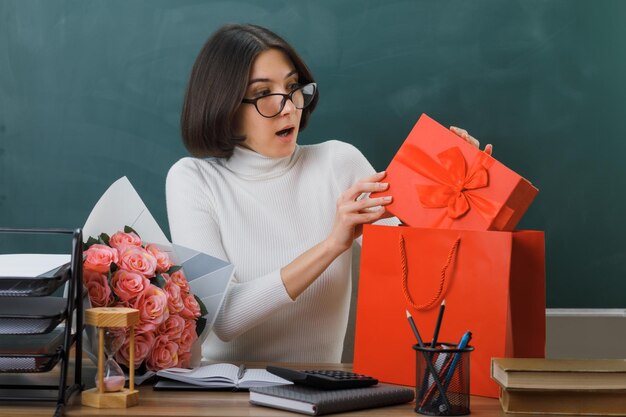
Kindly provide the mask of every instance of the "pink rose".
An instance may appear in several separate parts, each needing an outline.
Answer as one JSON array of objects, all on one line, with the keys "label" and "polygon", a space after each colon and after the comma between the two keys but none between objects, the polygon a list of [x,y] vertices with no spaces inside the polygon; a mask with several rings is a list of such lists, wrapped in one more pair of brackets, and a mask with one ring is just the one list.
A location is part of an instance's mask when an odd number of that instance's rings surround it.
[{"label": "pink rose", "polygon": [[183,318],[192,320],[198,318],[201,314],[200,307],[195,298],[193,294],[190,293],[183,296],[183,300],[184,306],[183,310],[179,313]]},{"label": "pink rose", "polygon": [[185,326],[185,320],[181,317],[177,315],[171,314],[159,327],[157,333],[160,335],[164,335],[168,336],[169,340],[177,342],[180,338]]},{"label": "pink rose", "polygon": [[135,308],[133,304],[129,301],[124,301],[118,300],[111,306],[115,307],[134,308]]},{"label": "pink rose", "polygon": [[181,353],[179,349],[178,358],[179,360],[177,365],[176,366],[176,367],[183,368],[191,368],[191,352],[189,351]]},{"label": "pink rose", "polygon": [[156,258],[157,262],[157,266],[156,271],[162,273],[168,271],[173,264],[170,260],[168,254],[159,250],[157,246],[153,244],[148,244],[145,249],[152,254]]},{"label": "pink rose", "polygon": [[111,263],[118,263],[118,254],[117,250],[102,244],[92,244],[84,253],[84,269],[102,273],[106,273],[109,271]]},{"label": "pink rose", "polygon": [[151,283],[141,296],[136,299],[135,306],[140,312],[140,322],[155,324],[155,328],[170,316],[167,303],[167,297],[164,291],[153,285]]},{"label": "pink rose", "polygon": [[[148,322],[139,320],[141,321],[139,323],[135,325],[135,334],[152,333],[156,333],[160,325],[153,322]],[[137,308],[135,307],[130,307],[133,308]]]},{"label": "pink rose", "polygon": [[123,269],[118,269],[113,275],[111,281],[111,285],[115,294],[117,295],[122,302],[126,302],[140,295],[150,285],[150,281],[142,275],[134,272],[130,272]]},{"label": "pink rose", "polygon": [[174,342],[170,341],[167,336],[161,335],[162,336],[157,336],[154,342],[152,350],[146,361],[146,365],[149,370],[155,371],[176,366],[178,362],[178,345]]},{"label": "pink rose", "polygon": [[106,307],[111,301],[111,290],[107,281],[107,275],[86,269],[83,272],[83,281],[86,289],[87,289],[92,306],[97,307]]},{"label": "pink rose", "polygon": [[186,321],[184,327],[180,336],[179,343],[180,346],[183,351],[190,351],[192,345],[198,338],[196,331],[196,321]]},{"label": "pink rose", "polygon": [[119,231],[110,237],[109,241],[109,245],[114,248],[118,249],[120,252],[124,247],[129,246],[141,246],[141,239],[134,233],[127,233]]},{"label": "pink rose", "polygon": [[163,274],[164,279],[166,280],[166,284],[164,285],[163,289],[166,293],[168,297],[168,306],[170,313],[178,313],[182,311],[184,307],[183,300],[181,296],[181,288],[173,282],[167,274]]},{"label": "pink rose", "polygon": [[154,278],[157,264],[156,258],[149,252],[143,248],[138,246],[125,246],[120,252],[120,257],[118,266],[122,269],[138,273],[148,278]]},{"label": "pink rose", "polygon": [[[135,336],[135,368],[136,370],[148,356],[152,349],[155,339],[155,334],[148,332],[147,333],[137,334]],[[129,347],[130,339],[128,336],[116,355],[116,361],[119,363],[129,367]]]},{"label": "pink rose", "polygon": [[182,269],[179,269],[179,270],[171,274],[170,279],[180,287],[183,293],[187,293],[190,291],[188,282]]}]

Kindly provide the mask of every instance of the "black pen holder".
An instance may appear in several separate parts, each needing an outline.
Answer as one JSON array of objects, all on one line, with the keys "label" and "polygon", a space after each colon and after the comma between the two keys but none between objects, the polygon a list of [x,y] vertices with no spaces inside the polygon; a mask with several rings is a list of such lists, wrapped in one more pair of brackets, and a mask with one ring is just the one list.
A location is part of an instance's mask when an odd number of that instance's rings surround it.
[{"label": "black pen holder", "polygon": [[[470,414],[470,353],[474,348],[470,346],[460,349],[455,344],[443,343],[438,343],[435,347],[414,345],[413,347],[416,351],[416,406],[415,411],[420,414],[436,416],[456,416]],[[436,379],[432,376],[434,372]]]}]

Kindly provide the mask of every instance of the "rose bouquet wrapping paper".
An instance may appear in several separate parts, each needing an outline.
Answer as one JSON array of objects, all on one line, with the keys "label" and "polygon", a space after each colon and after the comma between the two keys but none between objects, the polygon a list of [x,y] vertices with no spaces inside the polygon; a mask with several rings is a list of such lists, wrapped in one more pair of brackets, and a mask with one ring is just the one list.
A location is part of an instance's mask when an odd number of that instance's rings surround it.
[{"label": "rose bouquet wrapping paper", "polygon": [[[135,367],[138,371],[137,383],[141,383],[161,369],[172,367],[193,367],[200,363],[200,347],[213,325],[234,271],[232,264],[197,251],[170,243],[127,178],[123,177],[112,184],[99,200],[91,212],[83,229],[85,249],[83,264],[83,279],[91,306],[119,306],[135,308],[140,311],[140,322],[135,328]],[[97,346],[94,328],[87,327],[86,351],[95,363]],[[130,367],[126,340],[115,358],[119,363]]]}]

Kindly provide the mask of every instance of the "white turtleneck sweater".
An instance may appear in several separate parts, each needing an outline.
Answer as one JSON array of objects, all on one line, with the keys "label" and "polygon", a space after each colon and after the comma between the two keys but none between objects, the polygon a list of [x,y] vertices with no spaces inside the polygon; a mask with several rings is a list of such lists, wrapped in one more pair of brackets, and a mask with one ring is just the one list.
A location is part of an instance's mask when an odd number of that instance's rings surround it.
[{"label": "white turtleneck sweater", "polygon": [[344,252],[294,302],[288,295],[281,279],[280,269],[328,236],[333,226],[337,200],[340,194],[359,180],[376,172],[364,157],[354,146],[338,141],[330,141],[316,145],[298,146],[289,158],[269,158],[237,145],[231,158],[183,158],[173,165],[168,174],[166,184],[168,218],[173,242],[228,261],[235,265],[235,275],[211,333],[203,345],[203,359],[221,361],[332,362],[340,362],[348,317],[351,288],[351,250]]}]

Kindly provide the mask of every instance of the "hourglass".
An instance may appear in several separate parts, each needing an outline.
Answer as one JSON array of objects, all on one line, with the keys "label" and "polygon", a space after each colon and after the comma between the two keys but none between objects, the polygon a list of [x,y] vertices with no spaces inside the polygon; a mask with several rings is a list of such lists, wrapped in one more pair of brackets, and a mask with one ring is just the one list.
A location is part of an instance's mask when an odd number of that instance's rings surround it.
[{"label": "hourglass", "polygon": [[134,366],[129,366],[129,389],[124,388],[125,382],[124,374],[114,358],[124,341],[124,336],[123,328],[130,327],[129,334],[129,363],[134,365],[134,326],[139,320],[139,311],[135,309],[119,307],[100,307],[85,310],[85,324],[95,326],[98,331],[98,367],[96,379],[96,388],[84,391],[81,397],[81,401],[83,405],[99,408],[126,408],[138,404],[138,392],[134,387]]}]

